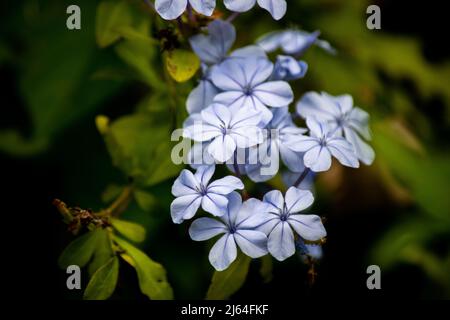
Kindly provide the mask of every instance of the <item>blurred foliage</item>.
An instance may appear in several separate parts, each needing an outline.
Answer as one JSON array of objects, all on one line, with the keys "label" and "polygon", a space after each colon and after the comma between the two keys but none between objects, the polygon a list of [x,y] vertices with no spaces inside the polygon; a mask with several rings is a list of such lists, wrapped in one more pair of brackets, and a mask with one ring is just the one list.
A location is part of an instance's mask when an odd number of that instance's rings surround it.
[{"label": "blurred foliage", "polygon": [[[65,0],[6,1],[9,14],[1,20],[0,67],[11,70],[20,100],[1,103],[6,108],[23,109],[24,118],[0,129],[0,150],[13,156],[28,157],[51,151],[53,145],[64,132],[82,122],[97,128],[106,145],[114,166],[123,173],[120,179],[107,170],[101,175],[106,160],[93,153],[91,162],[97,161],[95,182],[104,186],[111,183],[97,199],[77,184],[67,189],[79,189],[78,199],[96,207],[115,202],[129,185],[133,187],[121,220],[114,218],[106,229],[95,227],[80,236],[65,249],[59,260],[61,267],[71,264],[87,266],[91,279],[85,293],[87,299],[104,299],[112,294],[117,282],[119,264],[116,253],[136,270],[141,291],[150,298],[173,298],[173,293],[163,267],[152,260],[138,248],[114,234],[115,231],[146,249],[150,242],[159,250],[176,288],[186,297],[201,296],[210,272],[204,253],[180,249],[178,244],[165,244],[161,240],[170,237],[163,231],[171,224],[168,210],[171,200],[170,181],[182,168],[170,161],[170,133],[186,118],[185,101],[197,78],[198,59],[193,55],[183,34],[175,32],[177,25],[164,23],[140,0],[76,1],[82,9],[82,30],[70,31],[65,28],[65,8],[72,3]],[[388,270],[404,263],[418,266],[450,296],[450,256],[448,239],[450,232],[450,158],[447,133],[450,120],[450,60],[433,65],[424,58],[421,43],[415,38],[368,30],[365,25],[367,1],[321,0],[290,0],[288,6],[288,14],[282,21],[273,21],[266,13],[256,9],[241,15],[234,22],[238,31],[237,47],[249,44],[266,32],[295,25],[310,31],[321,29],[322,37],[338,49],[338,56],[331,56],[314,47],[304,56],[310,67],[305,78],[293,84],[297,99],[307,90],[327,91],[333,94],[351,93],[356,103],[371,114],[376,161],[371,176],[361,173],[358,177],[369,185],[381,185],[394,200],[398,217],[393,217],[388,229],[376,242],[366,259]],[[241,258],[226,271],[215,273],[206,298],[228,298],[242,286],[249,268],[249,259]],[[138,101],[125,101],[120,112],[111,112],[108,106],[131,87],[138,88]],[[436,97],[446,107],[437,120],[428,115],[439,111],[419,109],[418,101],[432,107],[430,101]],[[272,260],[263,259],[260,272],[266,282],[272,278]],[[435,250],[435,244],[445,241],[444,250]],[[271,184],[280,187],[282,181],[274,179]],[[198,267],[199,256],[206,267]],[[111,246],[112,239],[120,249]],[[370,189],[357,191],[370,194]]]}]

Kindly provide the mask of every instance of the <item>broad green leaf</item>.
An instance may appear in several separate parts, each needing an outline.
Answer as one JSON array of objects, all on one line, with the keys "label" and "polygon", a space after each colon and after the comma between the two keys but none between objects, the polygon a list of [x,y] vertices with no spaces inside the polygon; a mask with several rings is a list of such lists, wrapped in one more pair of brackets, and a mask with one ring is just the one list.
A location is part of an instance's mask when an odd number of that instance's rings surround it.
[{"label": "broad green leaf", "polygon": [[115,0],[110,0],[108,1],[102,1],[98,6],[96,20],[96,36],[97,42],[100,47],[107,47],[120,39],[121,35],[120,28],[128,26],[132,23],[132,14],[129,5],[127,1]]},{"label": "broad green leaf", "polygon": [[264,283],[267,283],[271,281],[273,277],[273,263],[272,256],[270,255],[266,255],[261,258],[260,257],[261,263],[261,265],[259,270],[260,274],[263,279]]},{"label": "broad green leaf", "polygon": [[64,250],[59,258],[58,263],[62,269],[66,269],[70,265],[76,265],[82,267],[86,265],[92,257],[95,250],[97,246],[97,242],[101,233],[101,229],[96,229],[93,231],[87,232],[87,233],[77,238],[68,245]]},{"label": "broad green leaf", "polygon": [[134,191],[134,196],[137,203],[141,209],[145,211],[149,211],[155,204],[157,200],[156,199],[151,193],[141,190],[140,191],[139,189]]},{"label": "broad green leaf", "polygon": [[226,270],[222,271],[215,271],[213,275],[211,283],[206,296],[206,299],[211,300],[220,300],[227,299],[241,288],[245,281],[247,276],[251,260],[251,258],[241,253],[240,252],[237,258]]},{"label": "broad green leaf", "polygon": [[193,52],[185,50],[177,49],[170,52],[166,55],[166,67],[168,71],[172,78],[178,82],[184,82],[192,78],[200,67],[200,60]]},{"label": "broad green leaf", "polygon": [[112,157],[114,164],[122,170],[129,176],[133,177],[137,185],[144,186],[149,186],[163,181],[177,174],[180,169],[171,161],[171,152],[172,144],[170,140],[170,123],[160,117],[152,117],[142,114],[134,114],[136,115],[125,116],[112,123],[108,131],[104,136],[109,151]]},{"label": "broad green leaf", "polygon": [[167,281],[165,269],[160,264],[153,261],[144,253],[126,241],[118,237],[114,237],[114,239],[125,252],[134,262],[134,266],[137,272],[140,287],[141,291],[151,299],[156,300],[166,300],[173,299],[173,292],[171,286]]},{"label": "broad green leaf", "polygon": [[91,276],[112,257],[113,257],[114,253],[111,247],[111,243],[109,233],[107,229],[100,229],[96,232],[100,232],[99,233],[98,239],[96,243],[96,247],[94,251],[92,259],[88,266],[88,272],[90,276]]},{"label": "broad green leaf", "polygon": [[117,282],[119,271],[119,260],[116,255],[107,261],[107,263],[100,267],[94,274],[90,280],[87,286],[83,296],[83,300],[105,300],[109,298],[113,293],[115,289]]},{"label": "broad green leaf", "polygon": [[134,242],[139,242],[137,243],[144,241],[146,236],[146,230],[140,225],[132,222],[121,220],[112,217],[111,222],[113,226],[117,231],[130,240]]},{"label": "broad green leaf", "polygon": [[[17,73],[18,92],[16,94],[20,96],[30,121],[30,128],[26,128],[27,136],[14,128],[0,131],[0,149],[12,154],[20,156],[28,156],[45,151],[56,137],[65,129],[77,120],[98,108],[105,98],[109,96],[117,90],[123,82],[114,81],[96,80],[91,77],[94,72],[103,65],[116,61],[116,56],[111,52],[98,52],[96,47],[94,34],[95,2],[87,0],[81,0],[77,3],[82,9],[82,30],[72,31],[65,29],[65,8],[64,3],[57,1],[46,2],[39,6],[39,10],[33,10],[35,16],[31,19],[24,19],[28,15],[20,14],[16,23],[16,27],[20,32],[16,40],[22,46],[28,48],[22,54],[14,57]],[[12,108],[15,106],[5,105],[5,107]]]}]

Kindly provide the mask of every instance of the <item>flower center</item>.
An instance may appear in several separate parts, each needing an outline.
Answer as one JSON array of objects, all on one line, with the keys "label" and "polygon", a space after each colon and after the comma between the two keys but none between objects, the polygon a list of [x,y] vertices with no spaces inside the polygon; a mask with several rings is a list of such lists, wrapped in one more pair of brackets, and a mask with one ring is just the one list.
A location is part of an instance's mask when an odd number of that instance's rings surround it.
[{"label": "flower center", "polygon": [[244,94],[247,96],[251,96],[253,93],[252,87],[249,85],[245,87],[244,90]]},{"label": "flower center", "polygon": [[230,234],[234,234],[237,230],[235,226],[233,225],[232,224],[229,228],[229,232]]}]

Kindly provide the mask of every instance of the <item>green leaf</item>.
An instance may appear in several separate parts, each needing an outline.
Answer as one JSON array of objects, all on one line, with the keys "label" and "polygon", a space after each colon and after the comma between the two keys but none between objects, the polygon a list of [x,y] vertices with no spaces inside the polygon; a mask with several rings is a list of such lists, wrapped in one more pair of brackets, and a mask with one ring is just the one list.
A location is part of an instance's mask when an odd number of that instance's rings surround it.
[{"label": "green leaf", "polygon": [[114,252],[112,251],[110,238],[109,233],[107,229],[100,229],[96,232],[99,232],[98,241],[97,239],[96,247],[94,251],[92,259],[88,266],[88,272],[90,276],[91,276],[112,257],[114,256]]},{"label": "green leaf", "polygon": [[121,220],[114,218],[111,221],[111,222],[113,226],[117,231],[130,240],[134,242],[141,242],[145,240],[146,234],[146,230],[140,225],[132,222]]},{"label": "green leaf", "polygon": [[226,270],[222,271],[215,271],[209,288],[205,299],[212,300],[220,300],[227,299],[241,288],[245,281],[248,273],[251,258],[241,253],[240,253],[237,258]]},{"label": "green leaf", "polygon": [[170,123],[159,117],[152,117],[142,114],[133,114],[135,115],[125,116],[112,123],[108,131],[104,136],[106,142],[114,164],[122,170],[129,176],[134,178],[134,180],[138,186],[150,186],[163,181],[177,174],[180,169],[171,161],[171,153],[172,145],[170,137]]},{"label": "green leaf", "polygon": [[113,293],[115,289],[117,282],[119,271],[119,261],[116,256],[109,259],[109,261],[97,270],[92,277],[89,282],[84,293],[83,298],[85,300],[105,300],[109,298]]},{"label": "green leaf", "polygon": [[102,191],[101,199],[104,203],[108,203],[111,202],[117,198],[121,193],[124,190],[125,186],[121,185],[113,184],[109,184],[103,192]]},{"label": "green leaf", "polygon": [[166,55],[166,67],[168,71],[172,78],[178,82],[184,82],[192,78],[200,67],[200,60],[193,52],[185,50],[177,49],[170,52]]},{"label": "green leaf", "polygon": [[149,211],[156,203],[157,201],[155,197],[150,193],[139,189],[134,191],[134,196],[137,203],[141,209],[145,211]]},{"label": "green leaf", "polygon": [[171,286],[167,281],[165,269],[159,264],[150,259],[147,255],[126,241],[118,237],[114,237],[114,239],[125,252],[129,258],[133,260],[135,268],[137,272],[141,292],[146,295],[151,299],[156,300],[166,300],[173,299],[173,292]]},{"label": "green leaf", "polygon": [[132,22],[132,14],[129,5],[126,1],[102,1],[98,6],[96,20],[96,34],[97,44],[102,48],[110,45],[120,39],[121,35],[120,29],[131,24]]},{"label": "green leaf", "polygon": [[271,255],[266,255],[261,258],[261,262],[260,271],[259,269],[260,274],[263,279],[264,283],[267,283],[271,281],[273,277],[273,263]]},{"label": "green leaf", "polygon": [[79,237],[70,243],[64,250],[59,258],[58,263],[61,268],[66,269],[70,265],[77,265],[81,267],[85,266],[91,258],[97,246],[97,242],[101,233],[101,229],[96,229],[93,231],[91,231]]}]

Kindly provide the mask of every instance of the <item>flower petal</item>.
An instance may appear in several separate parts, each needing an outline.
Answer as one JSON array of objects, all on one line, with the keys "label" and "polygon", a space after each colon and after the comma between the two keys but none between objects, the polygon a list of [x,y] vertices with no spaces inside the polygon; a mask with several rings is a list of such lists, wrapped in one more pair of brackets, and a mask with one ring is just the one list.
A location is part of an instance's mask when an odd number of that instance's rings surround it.
[{"label": "flower petal", "polygon": [[214,193],[219,194],[226,195],[237,189],[241,191],[244,187],[244,185],[240,179],[236,177],[232,176],[227,176],[225,177],[214,181],[208,186],[207,191],[209,193]]},{"label": "flower petal", "polygon": [[202,199],[201,195],[195,194],[187,195],[178,197],[172,201],[170,209],[171,211],[171,216],[174,223],[179,224],[188,219],[192,218],[195,214],[200,206]]},{"label": "flower petal", "polygon": [[358,168],[359,164],[358,159],[354,151],[352,145],[348,141],[343,138],[336,137],[327,141],[327,146],[332,155],[339,161],[342,165],[354,168]]},{"label": "flower petal", "polygon": [[290,104],[293,100],[293,92],[290,86],[287,82],[281,81],[272,81],[261,84],[257,86],[253,89],[253,95],[257,97],[262,103],[268,106],[275,107],[282,107]]},{"label": "flower petal", "polygon": [[279,20],[280,19],[285,15],[287,8],[287,4],[285,0],[257,0],[260,7],[261,7],[265,9],[270,12],[270,13],[275,20]]},{"label": "flower petal", "polygon": [[307,215],[297,214],[295,215],[290,215],[287,221],[292,227],[298,235],[307,240],[312,241],[316,241],[326,236],[326,231],[319,216],[315,215]]},{"label": "flower petal", "polygon": [[228,268],[229,265],[236,259],[237,255],[237,250],[235,241],[233,235],[227,233],[220,238],[214,245],[211,249],[209,256],[209,260],[212,266],[218,271],[222,271]]},{"label": "flower petal", "polygon": [[220,129],[228,127],[231,119],[231,114],[228,108],[224,105],[216,103],[201,111],[201,115],[204,122],[205,123]]},{"label": "flower petal", "polygon": [[277,260],[282,261],[291,256],[295,253],[295,248],[294,235],[288,222],[282,221],[276,225],[272,231],[269,235],[268,240],[268,250]]},{"label": "flower petal", "polygon": [[296,111],[302,118],[315,117],[324,121],[335,121],[336,118],[340,117],[341,113],[340,108],[331,100],[327,99],[322,95],[316,92],[306,92],[302,97],[296,104]]},{"label": "flower petal", "polygon": [[267,214],[270,209],[270,205],[261,201],[257,199],[252,198],[245,201],[242,205],[236,217],[235,224],[238,229],[255,229],[262,225],[267,219]]},{"label": "flower petal", "polygon": [[225,224],[215,219],[203,217],[195,220],[191,225],[189,229],[189,234],[191,238],[195,241],[202,241],[210,239],[222,233],[226,233],[227,229]]},{"label": "flower petal", "polygon": [[190,5],[191,4],[195,11],[202,14],[206,16],[211,16],[214,10],[216,5],[216,1],[214,0],[189,0]]},{"label": "flower petal", "polygon": [[282,193],[278,190],[272,190],[264,195],[263,200],[263,202],[267,203],[271,205],[270,211],[278,214],[283,211],[284,205],[284,199]]},{"label": "flower petal", "polygon": [[223,215],[221,218],[228,226],[235,225],[236,218],[241,207],[242,203],[242,198],[241,196],[238,192],[234,191],[230,193],[227,195],[228,199],[227,214]]},{"label": "flower petal", "polygon": [[373,162],[375,157],[375,153],[373,149],[366,143],[362,140],[356,132],[350,128],[344,127],[344,131],[345,137],[352,145],[357,156],[361,161],[362,162],[367,165],[371,165]]},{"label": "flower petal", "polygon": [[287,191],[285,197],[286,208],[288,213],[291,214],[299,212],[311,206],[314,201],[314,198],[311,192],[307,190],[301,190],[295,187],[290,187]]},{"label": "flower petal", "polygon": [[156,10],[163,19],[168,20],[172,20],[177,18],[185,11],[187,4],[187,0],[156,0],[155,3],[155,8]]},{"label": "flower petal", "polygon": [[193,194],[198,194],[198,191],[200,186],[197,180],[192,172],[188,170],[184,169],[183,169],[177,179],[175,180],[171,190],[173,195],[176,197]]},{"label": "flower petal", "polygon": [[252,258],[258,258],[267,254],[268,253],[267,246],[267,236],[263,232],[252,230],[238,230],[234,235],[235,240],[237,244],[244,254]]},{"label": "flower petal", "polygon": [[211,156],[215,159],[220,162],[225,162],[230,159],[233,155],[236,149],[236,145],[233,139],[228,135],[221,135],[223,136],[216,137],[211,143],[208,147],[208,151]]},{"label": "flower petal", "polygon": [[200,166],[197,170],[194,176],[197,182],[204,187],[206,187],[208,184],[215,171],[215,167],[214,165],[208,166],[204,165],[206,166]]},{"label": "flower petal", "polygon": [[190,93],[187,99],[186,104],[187,110],[189,114],[197,113],[200,112],[206,108],[212,103],[214,98],[220,91],[215,87],[211,81],[207,80],[201,80],[197,87],[194,88]]},{"label": "flower petal", "polygon": [[202,203],[201,201],[202,209],[205,211],[215,216],[222,216],[227,213],[228,199],[226,196],[213,193],[207,193],[206,195],[202,197]]},{"label": "flower petal", "polygon": [[227,9],[231,11],[240,12],[245,12],[249,10],[256,4],[256,0],[224,0],[224,4]]},{"label": "flower petal", "polygon": [[304,165],[310,169],[315,172],[320,172],[329,170],[331,166],[331,155],[326,147],[317,146],[307,151],[304,155]]}]

